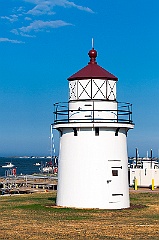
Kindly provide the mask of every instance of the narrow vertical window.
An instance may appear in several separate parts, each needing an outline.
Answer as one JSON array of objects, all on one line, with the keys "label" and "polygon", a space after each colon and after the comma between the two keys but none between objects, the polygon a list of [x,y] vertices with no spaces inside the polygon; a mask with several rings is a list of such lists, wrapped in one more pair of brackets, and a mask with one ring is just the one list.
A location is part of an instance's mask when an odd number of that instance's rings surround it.
[{"label": "narrow vertical window", "polygon": [[73,128],[74,134],[74,136],[77,136],[77,129],[75,128]]},{"label": "narrow vertical window", "polygon": [[99,136],[99,127],[95,127],[95,136]]}]

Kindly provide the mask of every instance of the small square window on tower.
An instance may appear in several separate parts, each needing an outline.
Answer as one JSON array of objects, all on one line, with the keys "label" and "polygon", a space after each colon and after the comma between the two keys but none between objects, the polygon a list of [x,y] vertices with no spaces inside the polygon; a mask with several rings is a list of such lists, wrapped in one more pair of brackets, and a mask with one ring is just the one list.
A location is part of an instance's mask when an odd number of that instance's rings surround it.
[{"label": "small square window on tower", "polygon": [[112,176],[118,176],[118,170],[112,170]]},{"label": "small square window on tower", "polygon": [[95,127],[95,136],[99,136],[99,127]]}]

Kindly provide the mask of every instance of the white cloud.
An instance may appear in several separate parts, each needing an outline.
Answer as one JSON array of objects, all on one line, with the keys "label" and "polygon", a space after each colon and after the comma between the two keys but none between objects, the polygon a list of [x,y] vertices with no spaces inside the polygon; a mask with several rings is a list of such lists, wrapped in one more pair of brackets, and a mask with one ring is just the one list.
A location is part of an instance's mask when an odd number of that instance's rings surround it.
[{"label": "white cloud", "polygon": [[61,0],[58,2],[60,2],[64,5],[62,6],[69,7],[74,7],[80,10],[85,11],[92,13],[94,13],[93,10],[87,7],[82,6],[78,5],[73,2],[72,2],[65,0]]},{"label": "white cloud", "polygon": [[19,28],[20,31],[23,32],[27,33],[31,31],[36,31],[34,32],[40,31],[44,29],[51,28],[56,28],[69,25],[73,25],[72,24],[62,21],[63,20],[49,21],[36,20],[33,22],[28,26]]},{"label": "white cloud", "polygon": [[11,14],[13,15],[10,15],[13,19],[18,20],[18,16],[15,14]]},{"label": "white cloud", "polygon": [[20,35],[20,36],[32,38],[36,37],[37,36],[33,35],[26,34],[22,32],[18,32],[18,30],[16,29],[12,29],[10,32],[16,35]]},{"label": "white cloud", "polygon": [[22,32],[20,32],[20,35],[24,37],[33,38],[37,36],[34,35],[25,34]]},{"label": "white cloud", "polygon": [[27,14],[34,15],[46,15],[44,14],[48,15],[52,15],[56,13],[51,10],[51,7],[47,2],[43,3],[45,2],[38,4],[32,9],[27,12]]},{"label": "white cloud", "polygon": [[23,18],[27,21],[31,21],[32,19],[29,17],[28,17]]},{"label": "white cloud", "polygon": [[12,29],[10,32],[16,35],[19,35],[19,33],[17,29]]},{"label": "white cloud", "polygon": [[16,40],[14,40],[7,38],[0,38],[0,42],[8,42],[17,44],[24,43],[24,42]]},{"label": "white cloud", "polygon": [[[12,10],[12,15],[4,16],[0,16],[0,18],[9,21],[13,24],[13,28],[10,32],[16,35],[22,36],[25,37],[35,37],[35,35],[31,35],[27,33],[42,31],[49,32],[51,28],[58,28],[63,26],[74,25],[61,20],[56,20],[52,21],[51,16],[51,15],[55,14],[54,10],[57,9],[54,7],[70,8],[74,8],[91,13],[94,13],[93,10],[87,7],[79,5],[74,3],[74,0],[73,1],[65,0],[21,0],[21,2],[23,2],[22,6],[18,7],[14,7]],[[11,40],[6,38],[1,38],[1,42],[4,41],[19,43],[15,40]],[[44,15],[45,21],[38,18],[39,15],[42,19],[42,15]],[[31,25],[27,25],[29,20]],[[24,26],[25,22],[27,26]]]},{"label": "white cloud", "polygon": [[7,16],[1,16],[1,19],[5,19],[11,21],[9,22],[14,22],[18,20],[18,16],[14,14],[15,15],[10,15],[9,17]]},{"label": "white cloud", "polygon": [[22,6],[17,9],[18,12],[22,12],[24,9],[24,7]]},{"label": "white cloud", "polygon": [[90,9],[90,8],[75,4],[76,3],[66,0],[46,0],[48,1],[42,0],[25,0],[23,1],[31,3],[35,5],[32,9],[27,12],[27,14],[36,15],[42,15],[44,14],[51,15],[56,13],[52,11],[55,6],[59,6],[61,7],[68,8],[73,7],[83,11],[88,11],[86,12],[94,13],[92,9]]}]

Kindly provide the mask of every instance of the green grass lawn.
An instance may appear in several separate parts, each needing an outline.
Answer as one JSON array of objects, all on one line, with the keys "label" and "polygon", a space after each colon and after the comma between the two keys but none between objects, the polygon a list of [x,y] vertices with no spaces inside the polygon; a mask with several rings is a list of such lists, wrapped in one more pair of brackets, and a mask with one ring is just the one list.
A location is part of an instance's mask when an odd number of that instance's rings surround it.
[{"label": "green grass lawn", "polygon": [[53,239],[133,239],[159,239],[159,193],[141,193],[137,192],[130,194],[131,206],[129,209],[117,210],[82,209],[65,208],[55,207],[56,197],[56,193],[38,193],[22,195],[16,195],[0,197],[0,239]]}]

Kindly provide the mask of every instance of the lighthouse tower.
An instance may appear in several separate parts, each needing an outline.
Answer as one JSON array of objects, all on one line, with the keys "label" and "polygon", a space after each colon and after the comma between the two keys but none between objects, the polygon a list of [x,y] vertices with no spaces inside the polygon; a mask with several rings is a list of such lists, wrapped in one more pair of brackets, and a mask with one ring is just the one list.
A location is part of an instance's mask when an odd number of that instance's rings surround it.
[{"label": "lighthouse tower", "polygon": [[129,208],[128,166],[127,143],[127,134],[128,130],[133,128],[132,117],[131,104],[127,103],[119,103],[116,99],[116,84],[119,79],[98,65],[96,61],[97,52],[93,47],[88,54],[90,58],[89,64],[68,78],[69,86],[69,99],[68,103],[56,103],[54,112],[55,116],[53,128],[58,130],[60,134],[59,169],[58,177],[57,206],[83,208],[116,209]]}]

